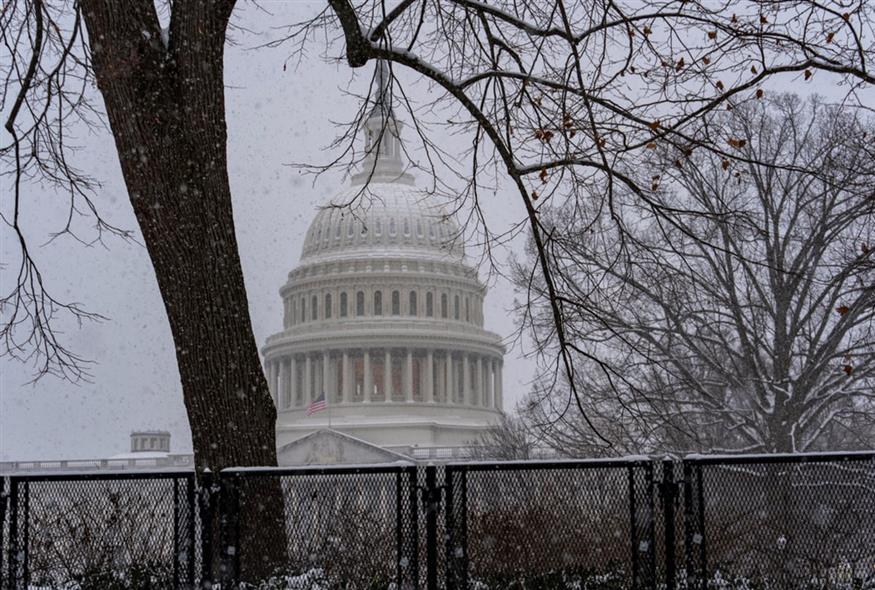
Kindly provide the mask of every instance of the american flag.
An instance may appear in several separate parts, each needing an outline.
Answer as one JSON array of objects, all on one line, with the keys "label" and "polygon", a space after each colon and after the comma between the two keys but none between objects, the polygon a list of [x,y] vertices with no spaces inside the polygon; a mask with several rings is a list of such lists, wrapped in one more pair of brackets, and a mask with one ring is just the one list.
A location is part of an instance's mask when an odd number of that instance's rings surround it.
[{"label": "american flag", "polygon": [[327,401],[324,392],[322,394],[311,402],[306,412],[306,415],[309,416],[317,412],[322,411],[327,409]]}]

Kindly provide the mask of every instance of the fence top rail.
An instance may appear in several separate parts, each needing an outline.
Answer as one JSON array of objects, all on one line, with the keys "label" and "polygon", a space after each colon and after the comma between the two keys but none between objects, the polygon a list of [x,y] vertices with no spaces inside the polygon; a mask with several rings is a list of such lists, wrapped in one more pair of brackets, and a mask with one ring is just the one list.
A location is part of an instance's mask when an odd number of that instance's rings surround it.
[{"label": "fence top rail", "polygon": [[372,474],[401,473],[417,470],[416,463],[407,461],[398,461],[390,463],[366,464],[318,465],[283,467],[234,467],[223,469],[220,473],[221,477],[237,476],[242,477],[276,476],[327,475]]},{"label": "fence top rail", "polygon": [[748,454],[731,455],[727,454],[690,454],[683,457],[683,462],[688,464],[705,465],[769,464],[780,463],[813,463],[853,461],[866,461],[875,460],[875,450],[869,451],[827,452],[801,453]]},{"label": "fence top rail", "polygon": [[157,469],[151,470],[138,469],[125,471],[88,470],[40,472],[35,472],[4,474],[0,472],[0,478],[7,478],[13,483],[31,482],[92,481],[133,480],[172,479],[185,479],[194,478],[195,474],[194,470],[166,469]]},{"label": "fence top rail", "polygon": [[447,463],[444,467],[458,471],[497,471],[530,470],[606,468],[627,468],[631,466],[652,466],[652,459],[644,455],[633,455],[624,457],[614,458],[570,459],[539,460],[499,461],[468,461]]}]

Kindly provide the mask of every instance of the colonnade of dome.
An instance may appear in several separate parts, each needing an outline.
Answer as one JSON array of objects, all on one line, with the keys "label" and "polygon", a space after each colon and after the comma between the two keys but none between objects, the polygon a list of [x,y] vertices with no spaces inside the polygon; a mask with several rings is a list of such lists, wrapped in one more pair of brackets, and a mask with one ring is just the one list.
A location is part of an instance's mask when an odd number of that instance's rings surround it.
[{"label": "colonnade of dome", "polygon": [[392,348],[380,347],[357,349],[345,348],[327,349],[278,356],[268,363],[268,373],[279,411],[305,409],[324,392],[329,403],[334,405],[349,404],[411,403],[461,405],[501,410],[503,390],[501,373],[502,363],[500,356],[460,352],[449,349],[421,348]]}]

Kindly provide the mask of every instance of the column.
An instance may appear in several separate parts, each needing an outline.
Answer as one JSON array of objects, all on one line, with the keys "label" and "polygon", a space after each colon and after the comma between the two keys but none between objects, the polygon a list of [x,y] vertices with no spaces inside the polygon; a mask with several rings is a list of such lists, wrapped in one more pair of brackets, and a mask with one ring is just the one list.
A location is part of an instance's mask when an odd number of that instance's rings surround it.
[{"label": "column", "polygon": [[368,349],[363,350],[363,365],[364,377],[363,381],[364,385],[363,400],[366,403],[370,403],[373,389],[373,377],[370,360],[370,354]]},{"label": "column", "polygon": [[285,365],[284,360],[281,356],[275,363],[276,381],[276,409],[283,409],[285,406],[284,375],[284,367]]},{"label": "column", "polygon": [[434,365],[433,350],[429,349],[427,351],[425,367],[425,380],[424,399],[426,403],[434,403]]},{"label": "column", "polygon": [[446,352],[445,375],[445,397],[446,403],[450,404],[455,403],[453,393],[453,360],[451,351],[447,350]]},{"label": "column", "polygon": [[305,368],[303,388],[303,405],[308,407],[313,398],[312,393],[312,361],[309,353],[305,353]]},{"label": "column", "polygon": [[463,377],[462,382],[462,400],[465,405],[472,405],[471,386],[471,380],[469,359],[467,354],[462,354],[462,373]]},{"label": "column", "polygon": [[295,355],[290,355],[290,378],[289,380],[291,405],[294,406],[296,404],[298,396],[297,385],[297,363]]},{"label": "column", "polygon": [[405,394],[405,401],[410,402],[414,402],[413,391],[413,354],[412,349],[407,348],[404,380]]},{"label": "column", "polygon": [[485,397],[484,404],[490,408],[495,408],[494,389],[494,379],[496,363],[495,359],[489,359],[487,367]]},{"label": "column", "polygon": [[386,402],[392,402],[392,354],[390,349],[386,349],[384,363],[384,393]]},{"label": "column", "polygon": [[276,407],[278,408],[278,368],[276,362],[272,360],[268,363],[266,363],[267,375],[270,393]]},{"label": "column", "polygon": [[351,375],[348,351],[344,350],[342,356],[342,365],[341,369],[342,377],[342,398],[344,402],[350,401],[352,397],[352,385],[350,377]]},{"label": "column", "polygon": [[484,391],[483,382],[484,376],[483,365],[483,358],[479,354],[477,357],[476,368],[474,394],[475,405],[485,405],[483,397],[483,389]]},{"label": "column", "polygon": [[495,390],[495,408],[502,412],[503,408],[503,360],[496,361]]},{"label": "column", "polygon": [[330,390],[330,355],[328,351],[323,352],[322,373],[322,385],[320,393],[325,395],[326,402],[331,403],[335,401],[336,397]]}]

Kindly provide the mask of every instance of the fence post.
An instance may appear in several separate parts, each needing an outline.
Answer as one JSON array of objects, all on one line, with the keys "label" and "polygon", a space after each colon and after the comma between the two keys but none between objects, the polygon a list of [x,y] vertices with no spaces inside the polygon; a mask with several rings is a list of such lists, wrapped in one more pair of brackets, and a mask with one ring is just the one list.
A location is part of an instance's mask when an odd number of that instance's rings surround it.
[{"label": "fence post", "polygon": [[455,576],[455,547],[454,507],[453,470],[448,464],[445,469],[445,528],[446,532],[445,549],[445,566],[446,584],[447,590],[454,590],[457,586]]},{"label": "fence post", "polygon": [[407,480],[409,508],[408,515],[410,519],[410,531],[408,537],[408,565],[413,589],[419,589],[419,556],[418,552],[419,532],[419,504],[417,480],[418,472],[415,466],[407,467],[408,482]]},{"label": "fence post", "polygon": [[707,586],[707,579],[708,573],[707,566],[706,543],[705,518],[705,506],[704,491],[702,473],[702,464],[697,464],[697,497],[698,519],[699,548],[700,560],[700,585],[704,590]]},{"label": "fence post", "polygon": [[677,498],[678,488],[674,476],[675,462],[669,458],[665,458],[662,463],[662,472],[661,495],[664,526],[666,590],[676,590],[677,584],[676,543],[676,522],[675,503]]},{"label": "fence post", "polygon": [[193,473],[186,477],[187,487],[187,508],[189,517],[187,522],[186,541],[186,580],[187,588],[194,588],[196,580],[195,575],[196,545],[196,539],[195,523],[198,514],[196,500],[196,474]]},{"label": "fence post", "polygon": [[4,565],[6,562],[6,553],[4,543],[5,519],[7,510],[8,496],[6,489],[7,482],[5,477],[0,477],[0,587],[3,587],[4,571]]},{"label": "fence post", "polygon": [[467,515],[467,478],[468,470],[463,468],[461,475],[461,481],[460,510],[462,518],[461,527],[462,531],[461,546],[461,586],[464,590],[469,588],[469,552],[467,524],[468,524]]},{"label": "fence post", "polygon": [[220,503],[219,511],[220,517],[220,549],[221,553],[220,576],[223,588],[237,588],[239,573],[239,559],[240,549],[238,545],[239,539],[239,488],[236,474],[221,472],[219,476],[220,495],[219,499]]},{"label": "fence post", "polygon": [[640,587],[640,571],[637,520],[637,510],[635,488],[635,474],[633,465],[629,465],[627,469],[628,481],[628,490],[630,517],[630,532],[632,567],[632,586],[633,590],[638,590]]},{"label": "fence post", "polygon": [[179,568],[180,562],[180,517],[179,496],[180,492],[179,487],[179,479],[175,477],[171,480],[173,485],[173,554],[174,558],[173,565],[173,581],[174,585],[178,585],[180,576]]},{"label": "fence post", "polygon": [[213,495],[214,478],[211,471],[207,470],[200,475],[200,486],[198,493],[201,533],[201,579],[200,584],[203,589],[212,587],[214,571],[213,563],[214,559],[214,545],[213,541],[215,529],[215,499]]},{"label": "fence post", "polygon": [[437,486],[436,465],[426,465],[425,470],[425,487],[423,491],[423,500],[425,511],[426,541],[426,590],[437,590],[438,586],[437,573],[437,518],[440,507],[441,491]]}]

